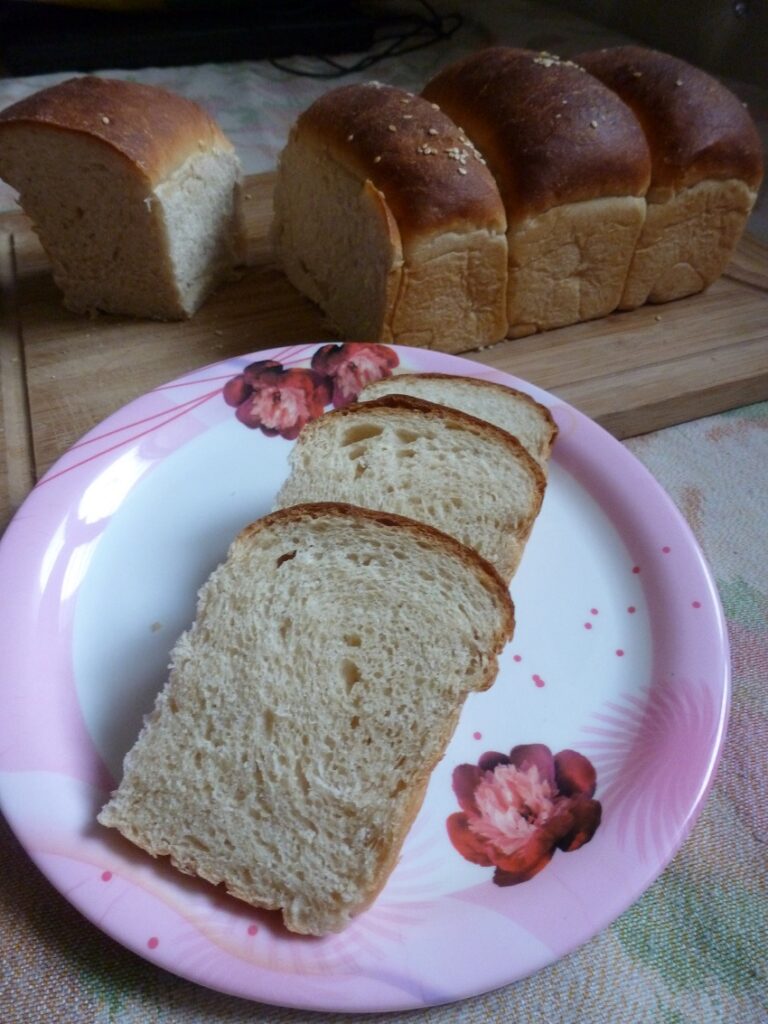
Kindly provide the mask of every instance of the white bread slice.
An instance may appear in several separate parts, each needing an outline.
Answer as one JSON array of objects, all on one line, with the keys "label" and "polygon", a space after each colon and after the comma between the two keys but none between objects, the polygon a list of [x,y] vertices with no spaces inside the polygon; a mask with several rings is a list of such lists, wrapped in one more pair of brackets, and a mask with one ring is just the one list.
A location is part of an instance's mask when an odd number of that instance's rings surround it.
[{"label": "white bread slice", "polygon": [[543,498],[546,482],[543,472],[515,437],[497,427],[459,411],[404,395],[389,395],[375,401],[359,403],[325,414],[304,427],[290,455],[291,473],[277,496],[276,508],[307,502],[340,501],[408,516],[436,527],[478,551],[508,581],[514,574]]},{"label": "white bread slice", "polygon": [[401,373],[368,384],[360,394],[359,401],[374,400],[390,394],[408,395],[458,410],[491,423],[516,437],[545,472],[557,432],[557,427],[549,410],[526,393],[504,385],[475,378],[439,373]]},{"label": "white bread slice", "polygon": [[182,319],[192,315],[215,286],[225,279],[245,256],[245,234],[241,208],[241,168],[233,146],[204,110],[189,100],[157,87],[86,75],[46,89],[0,112],[0,176],[18,191],[21,206],[31,219],[52,265],[54,278],[68,308],[80,313],[100,311],[159,319]]},{"label": "white bread slice", "polygon": [[467,692],[489,688],[497,673],[497,655],[513,633],[514,613],[507,589],[492,568],[470,550],[431,528],[400,517],[339,505],[309,505],[272,513],[237,536],[225,561],[200,590],[196,622],[174,647],[169,679],[125,763],[124,779],[98,817],[154,856],[168,855],[178,869],[226,886],[227,891],[255,906],[282,910],[287,928],[315,935],[340,930],[375,899],[396,862],[402,842],[422,802],[428,779],[451,737]]}]

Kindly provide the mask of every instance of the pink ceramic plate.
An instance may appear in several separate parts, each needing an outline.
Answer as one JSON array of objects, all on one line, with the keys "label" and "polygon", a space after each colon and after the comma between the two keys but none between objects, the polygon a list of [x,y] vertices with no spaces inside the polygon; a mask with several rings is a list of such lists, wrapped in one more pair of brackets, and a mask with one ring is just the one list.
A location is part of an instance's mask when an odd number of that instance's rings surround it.
[{"label": "pink ceramic plate", "polygon": [[[180,975],[224,992],[291,1007],[356,1011],[404,1009],[461,999],[519,979],[571,951],[616,918],[655,879],[684,840],[705,797],[723,740],[729,689],[726,635],[716,591],[697,544],[672,503],[643,467],[614,439],[574,409],[514,378],[462,359],[416,349],[310,345],[239,358],[199,370],[126,406],[76,444],[43,478],[14,519],[0,545],[0,796],[4,813],[37,866],[86,917],[129,949]],[[559,427],[545,502],[512,588],[519,621],[493,689],[470,697],[392,877],[375,905],[342,934],[319,939],[291,936],[273,915],[257,911],[144,855],[94,821],[164,677],[169,649],[193,616],[196,589],[222,557],[237,530],[267,511],[286,472],[290,438],[326,405],[352,400],[362,381],[405,369],[471,375],[517,386],[551,407]]]}]

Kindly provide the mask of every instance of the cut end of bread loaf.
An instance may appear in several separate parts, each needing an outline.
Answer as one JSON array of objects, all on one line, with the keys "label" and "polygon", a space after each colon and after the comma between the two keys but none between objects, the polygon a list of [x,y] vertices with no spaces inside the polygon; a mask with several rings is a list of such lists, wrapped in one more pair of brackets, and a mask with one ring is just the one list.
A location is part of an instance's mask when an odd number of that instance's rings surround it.
[{"label": "cut end of bread loaf", "polygon": [[280,157],[274,200],[273,245],[285,273],[295,286],[319,305],[344,338],[381,341],[459,352],[501,340],[506,332],[506,218],[496,184],[471,143],[453,122],[424,99],[400,89],[368,83],[332,89],[300,116]]},{"label": "cut end of bread loaf", "polygon": [[228,277],[245,256],[245,234],[241,205],[241,168],[233,147],[203,110],[187,100],[154,87],[91,77],[74,79],[30,97],[0,113],[0,175],[18,191],[20,204],[32,220],[52,265],[54,280],[63,293],[65,305],[76,312],[102,312],[161,319],[182,319],[193,315],[213,288]]},{"label": "cut end of bread loaf", "polygon": [[489,687],[496,675],[498,654],[514,630],[513,608],[506,587],[492,568],[452,538],[411,520],[342,505],[292,507],[265,517],[237,536],[226,559],[200,591],[196,621],[173,650],[170,677],[125,764],[122,782],[98,817],[154,856],[169,856],[178,869],[224,886],[233,895],[259,908],[280,909],[289,930],[318,935],[340,930],[376,898],[393,867],[406,834],[420,806],[431,771],[443,755],[467,693]]},{"label": "cut end of bread loaf", "polygon": [[378,399],[386,395],[401,394],[456,409],[469,415],[488,422],[514,436],[545,471],[558,430],[549,409],[524,392],[495,382],[469,377],[439,373],[396,373],[392,376],[367,384],[358,398],[362,402]]},{"label": "cut end of bread loaf", "polygon": [[479,552],[508,581],[515,573],[542,502],[546,484],[545,474],[516,438],[496,426],[458,410],[402,394],[393,394],[327,413],[305,426],[290,454],[291,473],[277,496],[276,508],[305,502],[339,501],[408,516],[434,526]]}]

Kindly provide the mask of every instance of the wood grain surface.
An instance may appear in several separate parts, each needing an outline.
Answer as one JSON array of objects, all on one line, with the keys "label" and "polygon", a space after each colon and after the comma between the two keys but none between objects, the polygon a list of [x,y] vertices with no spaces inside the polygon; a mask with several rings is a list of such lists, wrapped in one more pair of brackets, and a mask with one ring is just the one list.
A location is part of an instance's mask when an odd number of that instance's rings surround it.
[{"label": "wood grain surface", "polygon": [[[274,174],[248,178],[246,205],[250,242],[249,265],[237,278],[219,289],[191,321],[171,324],[106,316],[90,319],[67,312],[51,279],[47,261],[26,218],[20,212],[0,216],[0,530],[36,480],[82,434],[130,400],[186,372],[220,359],[294,342],[331,339],[334,334],[315,307],[296,292],[272,262],[268,238]],[[612,315],[604,319],[501,343],[465,356],[514,374],[544,388],[576,406],[620,439],[768,398],[768,249],[746,235],[725,275],[704,294],[676,302]]]}]

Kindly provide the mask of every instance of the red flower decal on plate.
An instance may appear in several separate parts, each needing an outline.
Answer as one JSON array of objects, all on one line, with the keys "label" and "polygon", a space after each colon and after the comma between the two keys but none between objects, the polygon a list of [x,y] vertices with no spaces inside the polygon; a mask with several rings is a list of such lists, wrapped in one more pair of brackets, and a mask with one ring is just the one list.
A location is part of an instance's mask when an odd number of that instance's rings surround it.
[{"label": "red flower decal on plate", "polygon": [[447,818],[447,830],[453,846],[468,860],[483,867],[495,867],[494,882],[502,887],[529,880],[547,865],[557,849],[568,852],[579,848],[592,838],[601,821],[601,804],[593,798],[596,786],[596,773],[590,761],[578,752],[566,749],[553,756],[545,744],[527,744],[514,747],[508,755],[496,752],[484,753],[476,765],[462,763],[453,772],[453,788],[462,810]]},{"label": "red flower decal on plate", "polygon": [[223,390],[224,400],[236,408],[236,417],[246,426],[260,429],[268,436],[281,436],[289,441],[295,439],[306,423],[322,414],[330,399],[330,386],[324,378],[310,369],[300,368],[286,368],[271,359],[252,363],[240,374],[228,381]]},{"label": "red flower decal on plate", "polygon": [[223,389],[224,400],[235,409],[237,418],[246,426],[259,429],[268,436],[281,436],[289,441],[295,439],[307,422],[320,416],[331,401],[337,408],[354,402],[366,384],[390,375],[399,362],[397,353],[383,345],[368,343],[325,344],[314,353],[311,368],[287,367],[275,360],[263,360],[252,363],[226,383]]},{"label": "red flower decal on plate", "polygon": [[314,353],[311,364],[313,369],[329,378],[332,386],[332,403],[336,409],[354,402],[365,385],[389,376],[399,363],[399,358],[396,352],[386,346],[374,343],[351,343],[324,345]]}]

